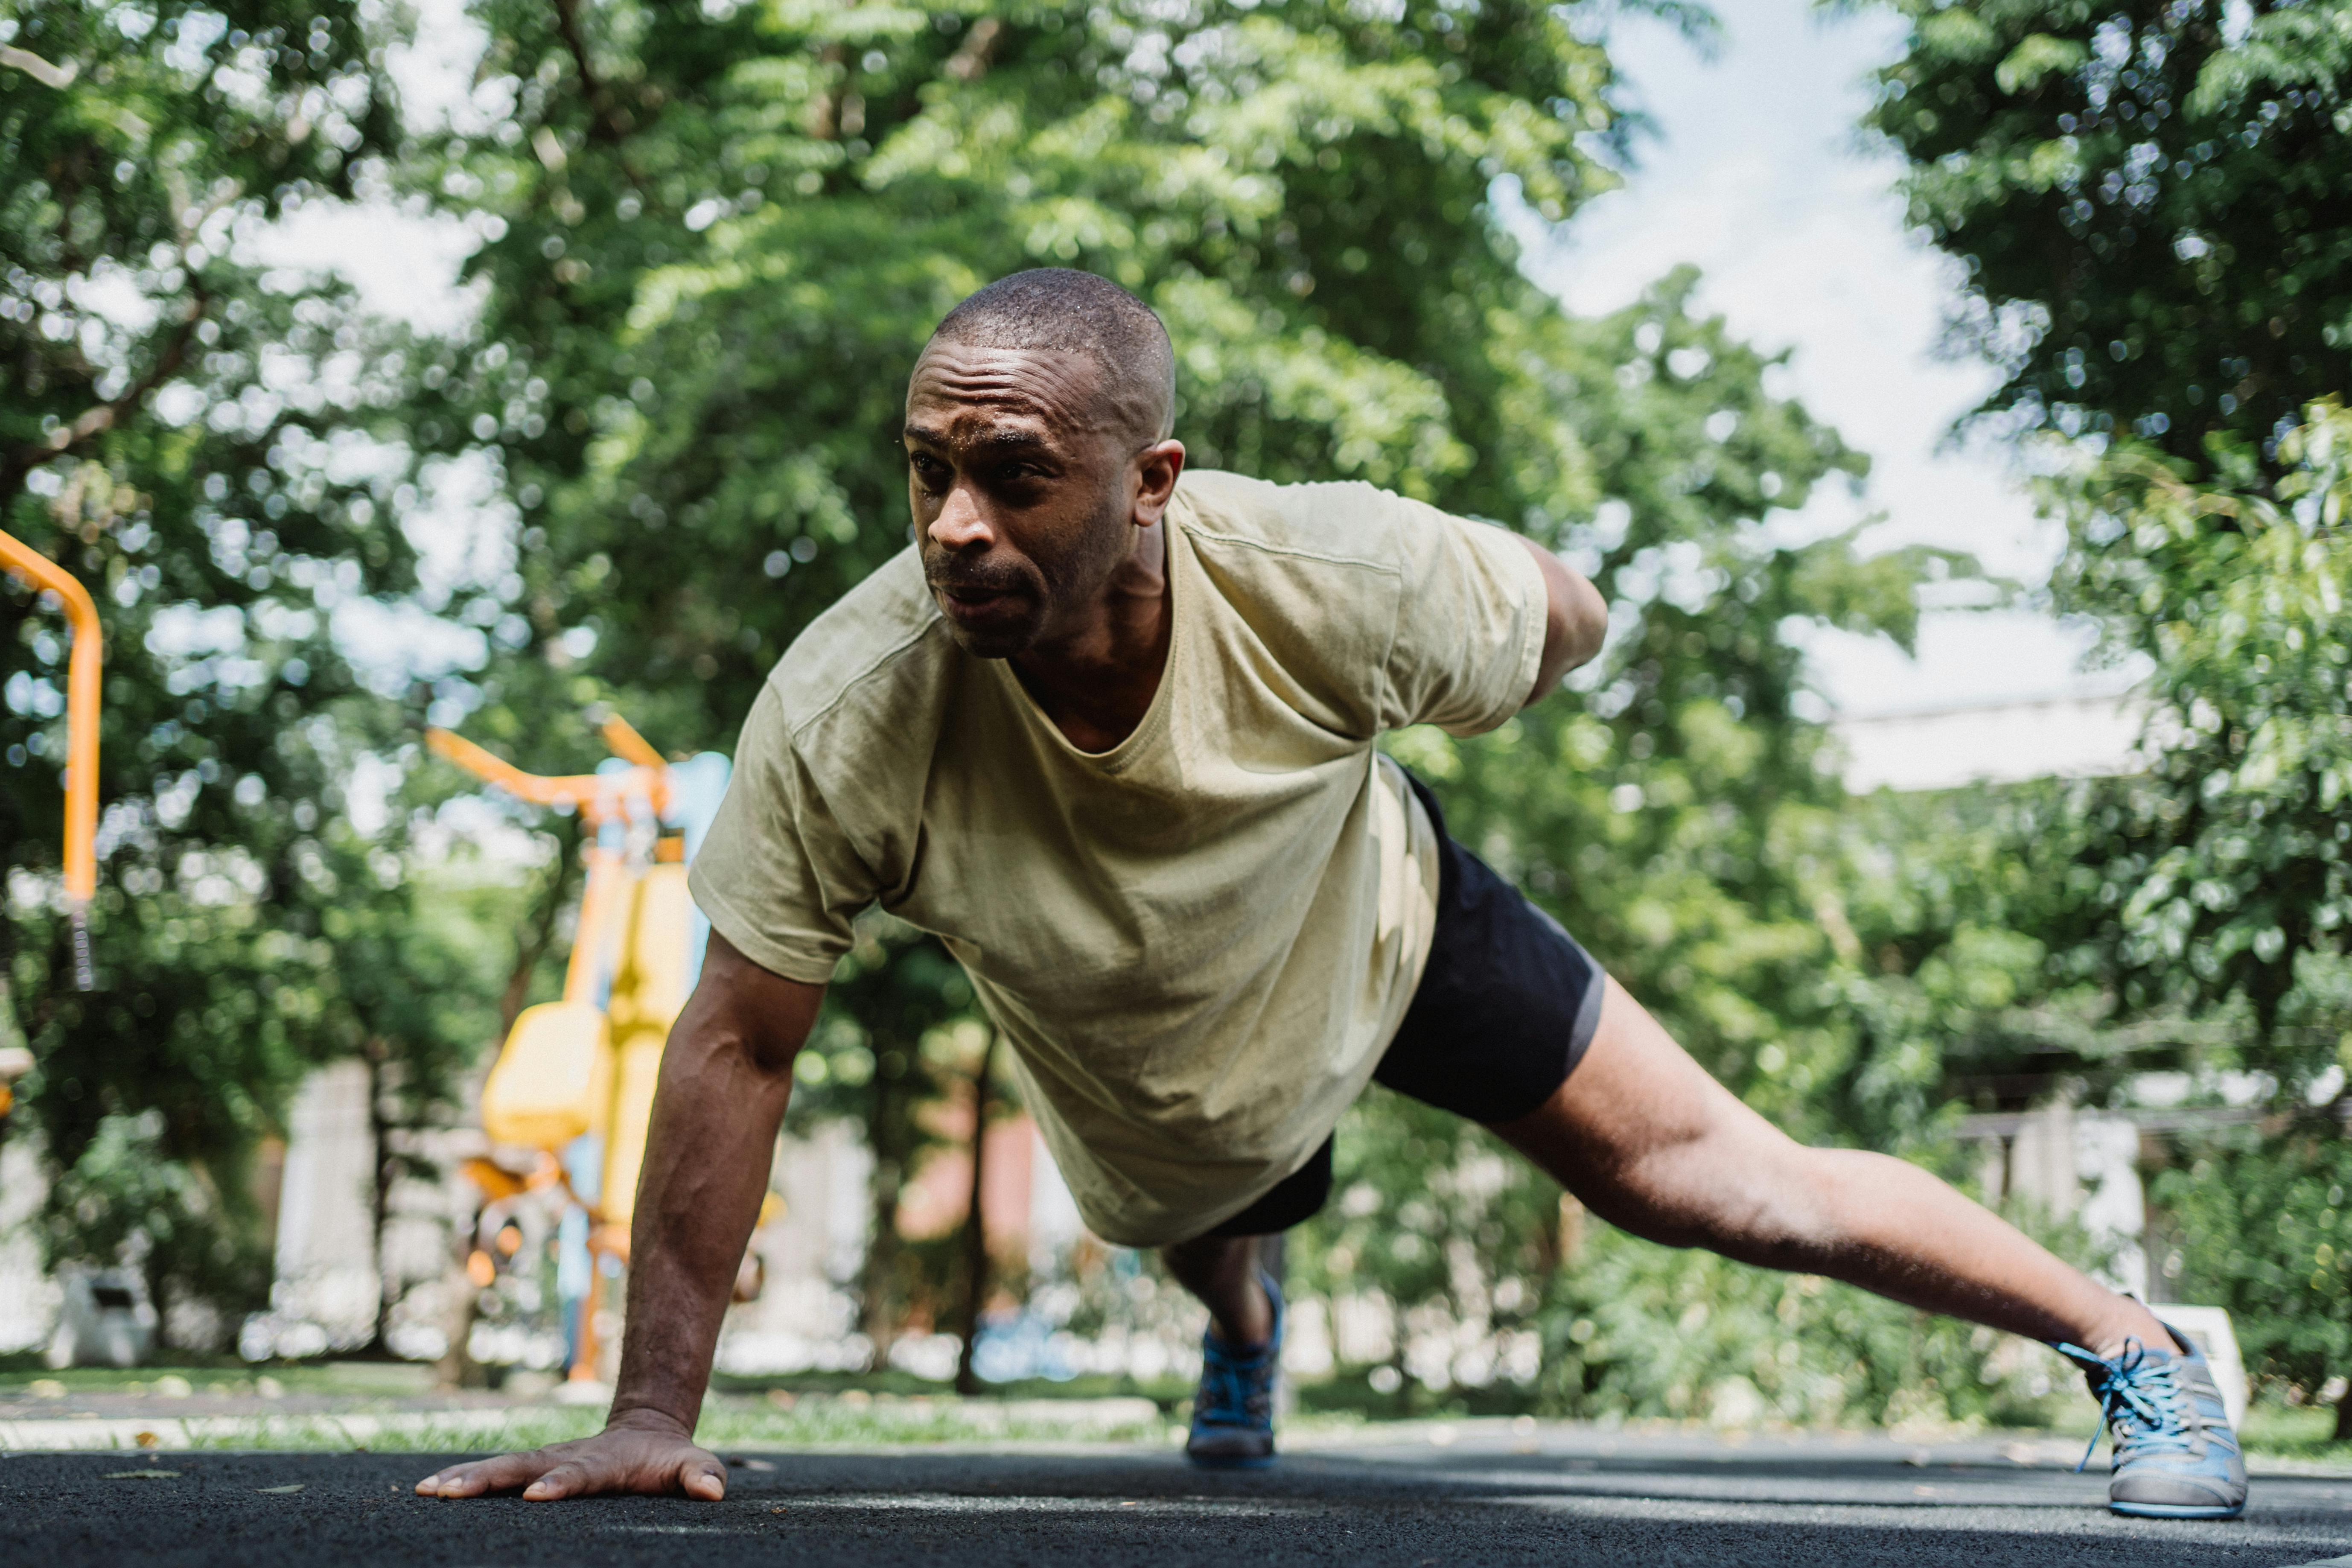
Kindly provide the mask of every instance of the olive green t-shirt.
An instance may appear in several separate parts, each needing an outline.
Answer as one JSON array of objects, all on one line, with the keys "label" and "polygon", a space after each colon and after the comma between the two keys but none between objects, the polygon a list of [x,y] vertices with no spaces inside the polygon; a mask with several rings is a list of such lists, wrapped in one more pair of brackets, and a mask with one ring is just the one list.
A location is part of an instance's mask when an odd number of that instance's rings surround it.
[{"label": "olive green t-shirt", "polygon": [[942,939],[1011,1046],[1029,1105],[1089,1227],[1115,1244],[1157,1247],[1203,1233],[1245,1207],[1310,1158],[1366,1082],[1409,1004],[1429,949],[1437,891],[1435,839],[1426,815],[1373,742],[1382,731],[1425,721],[1469,734],[1498,725],[1530,696],[1545,637],[1547,592],[1538,566],[1516,537],[1359,483],[1281,486],[1202,470],[1183,475],[1166,517],[1171,631],[1162,682],[1139,727],[1108,752],[1079,752],[1039,709],[1008,664],[961,652],[927,590],[916,551],[898,554],[819,617],[783,654],[747,718],[728,795],[691,870],[691,890],[716,930],[763,968],[806,984],[828,981],[860,911],[876,905]]}]

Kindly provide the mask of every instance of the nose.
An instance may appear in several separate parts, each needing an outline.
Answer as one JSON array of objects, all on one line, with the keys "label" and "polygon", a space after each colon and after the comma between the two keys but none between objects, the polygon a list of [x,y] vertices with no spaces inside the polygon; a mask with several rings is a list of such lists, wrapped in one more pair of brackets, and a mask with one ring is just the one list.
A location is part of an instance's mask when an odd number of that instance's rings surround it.
[{"label": "nose", "polygon": [[957,552],[976,549],[984,550],[993,542],[993,531],[968,486],[959,482],[952,487],[927,531],[933,542],[944,548]]}]

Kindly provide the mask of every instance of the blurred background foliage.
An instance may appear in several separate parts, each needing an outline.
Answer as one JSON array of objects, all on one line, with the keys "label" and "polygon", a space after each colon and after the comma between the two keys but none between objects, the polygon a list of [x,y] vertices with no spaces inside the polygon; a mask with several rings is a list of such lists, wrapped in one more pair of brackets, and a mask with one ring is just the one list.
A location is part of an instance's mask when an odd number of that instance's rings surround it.
[{"label": "blurred background foliage", "polygon": [[0,523],[79,575],[97,595],[107,627],[95,991],[74,991],[55,894],[66,639],[62,619],[11,582],[0,597],[7,684],[0,719],[0,828],[9,868],[0,969],[15,1026],[37,1055],[12,1124],[36,1131],[58,1173],[43,1235],[54,1259],[107,1257],[136,1228],[156,1297],[248,1304],[268,1265],[250,1163],[310,1067],[339,1056],[370,1054],[422,1113],[479,1048],[486,1020],[446,983],[468,966],[404,873],[402,824],[361,825],[346,808],[363,758],[402,744],[415,708],[362,680],[332,636],[339,610],[415,589],[415,555],[394,521],[406,477],[397,441],[405,383],[398,346],[332,285],[259,261],[255,237],[307,205],[352,197],[401,148],[402,127],[380,67],[387,21],[362,5],[29,5],[0,16]]},{"label": "blurred background foliage", "polygon": [[[577,841],[548,821],[534,884],[485,890],[418,851],[459,777],[417,763],[414,731],[429,715],[543,773],[593,766],[597,714],[617,709],[667,751],[728,750],[760,679],[802,626],[908,540],[898,430],[904,372],[942,311],[992,276],[1042,263],[1098,270],[1156,305],[1179,347],[1179,428],[1196,462],[1284,479],[1359,477],[1524,531],[1594,575],[1614,607],[1608,651],[1558,697],[1473,743],[1412,731],[1389,744],[1441,792],[1454,832],[1561,917],[1727,1083],[1803,1138],[1895,1150],[1965,1179],[1952,1126],[2041,1085],[2095,1104],[2148,1068],[2258,1074],[2276,1121],[2181,1155],[2158,1195],[2181,1215],[2223,1215],[2252,1160],[2333,1226],[2347,767],[2340,475],[2344,385],[2343,62],[2329,5],[1917,4],[1869,124],[1908,160],[1913,217],[1967,268],[1958,342],[2008,372],[1984,416],[2030,442],[2072,542],[2054,595],[2154,668],[2147,774],[1919,795],[1849,798],[1801,652],[1808,626],[1911,639],[1922,604],[1998,598],[1968,558],[1823,535],[1797,514],[1820,486],[1864,483],[1867,460],[1775,388],[1774,362],[1697,308],[1686,270],[1613,315],[1580,320],[1521,275],[1506,214],[1564,223],[1626,163],[1633,130],[1598,7],[1441,1],[879,5],[475,0],[490,41],[460,126],[403,130],[383,59],[408,19],[388,7],[29,2],[9,12],[1,66],[0,510],[107,596],[110,668],[100,990],[64,991],[52,895],[62,639],[19,589],[8,589],[6,973],[14,1017],[39,1059],[20,1116],[58,1173],[48,1234],[58,1259],[111,1257],[141,1212],[156,1285],[242,1308],[257,1288],[240,1170],[315,1062],[365,1057],[386,1124],[442,1117],[500,1021],[552,988]],[[1335,1207],[1293,1242],[1298,1289],[1391,1313],[1399,1399],[1442,1394],[1459,1369],[1410,1363],[1412,1321],[1482,1324],[1517,1396],[1561,1412],[1813,1420],[1997,1415],[2029,1367],[1990,1338],[1840,1289],[1641,1245],[1580,1215],[1477,1131],[1377,1094],[1342,1129]],[[803,1065],[795,1119],[848,1119],[874,1152],[877,1217],[940,1133],[922,1107],[971,1091],[971,992],[934,942],[880,923],[865,930]],[[448,215],[476,236],[462,331],[395,333],[257,247],[275,216],[353,196]],[[2186,1260],[2274,1377],[2315,1394],[2341,1363],[2335,1279],[2283,1230]],[[336,617],[418,610],[460,653],[362,671],[337,653]],[[901,1255],[882,1224],[862,1308],[877,1342],[915,1300],[947,1289],[952,1247]],[[418,542],[458,491],[478,533],[464,570],[436,568]]]},{"label": "blurred background foliage", "polygon": [[[2182,1222],[2181,1288],[2232,1308],[2254,1373],[2311,1397],[2344,1373],[2338,1286],[2323,1250],[2339,1196],[2332,1171],[2352,1052],[2346,857],[2352,832],[2352,621],[2347,621],[2344,394],[2352,346],[2343,151],[2351,124],[2344,6],[2336,3],[2080,5],[2026,0],[1948,6],[1896,1],[1912,26],[1906,58],[1883,73],[1871,124],[1907,155],[1911,217],[1967,268],[1970,295],[1955,336],[2009,372],[1983,414],[1998,428],[2046,432],[2044,508],[2067,525],[2069,546],[2052,586],[2058,607],[2095,618],[2110,655],[2149,668],[2146,774],[2065,790],[2055,845],[2009,840],[2050,868],[2047,898],[2049,968],[2095,986],[2113,1045],[2157,1047],[2150,1066],[2189,1058],[2236,1069],[2268,1116],[2256,1131],[2185,1140],[2152,1194]],[[2338,1400],[2339,1436],[2352,1437],[2352,1407]]]}]

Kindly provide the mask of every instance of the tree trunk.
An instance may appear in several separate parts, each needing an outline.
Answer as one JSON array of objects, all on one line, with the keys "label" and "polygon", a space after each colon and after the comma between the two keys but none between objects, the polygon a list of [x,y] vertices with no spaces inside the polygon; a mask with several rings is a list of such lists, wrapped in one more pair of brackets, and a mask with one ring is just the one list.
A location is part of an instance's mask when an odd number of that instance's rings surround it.
[{"label": "tree trunk", "polygon": [[868,1143],[875,1160],[871,1186],[872,1229],[865,1264],[861,1315],[863,1331],[872,1344],[872,1370],[883,1371],[897,1326],[894,1298],[898,1252],[898,1215],[906,1166],[896,1133],[896,1098],[901,1087],[882,1068],[878,1050]]},{"label": "tree trunk", "polygon": [[2335,1405],[2335,1422],[2333,1441],[2339,1444],[2352,1441],[2352,1386],[2348,1386],[2346,1393],[2338,1397]]},{"label": "tree trunk", "polygon": [[394,1179],[395,1155],[391,1146],[392,1123],[384,1113],[387,1047],[382,1038],[371,1038],[363,1051],[368,1068],[368,1121],[373,1157],[371,1201],[372,1256],[378,1271],[379,1284],[373,1335],[368,1350],[375,1354],[389,1355],[388,1331],[397,1292],[386,1261],[385,1236],[389,1216],[389,1196]]},{"label": "tree trunk", "polygon": [[980,1384],[972,1363],[989,1284],[989,1261],[984,1209],[984,1157],[991,1081],[996,1058],[998,1036],[991,1029],[973,1082],[973,1126],[971,1141],[971,1182],[963,1240],[964,1260],[964,1296],[959,1328],[961,1341],[953,1384],[960,1394],[971,1395],[980,1393]]}]

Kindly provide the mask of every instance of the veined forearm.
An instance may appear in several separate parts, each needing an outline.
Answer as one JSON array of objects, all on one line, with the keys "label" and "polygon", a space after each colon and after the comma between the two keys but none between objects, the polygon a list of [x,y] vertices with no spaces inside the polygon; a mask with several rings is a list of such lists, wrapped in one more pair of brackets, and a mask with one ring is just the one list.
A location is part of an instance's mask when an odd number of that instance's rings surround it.
[{"label": "veined forearm", "polygon": [[[626,1324],[614,1420],[639,1412],[670,1417],[690,1434],[706,1388],[719,1328],[766,1186],[776,1134],[789,1097],[790,1075],[761,1072],[745,1065],[742,1053],[673,1039],[666,1057],[632,1231]],[[670,1065],[680,1055],[690,1064]]]},{"label": "veined forearm", "polygon": [[823,990],[764,974],[714,939],[713,969],[752,973],[709,974],[673,1028],[664,1057],[632,1227],[628,1310],[613,1419],[665,1417],[691,1433],[700,1408],[723,1316],[767,1186],[777,1133],[790,1097],[793,1062],[821,1003]]}]

